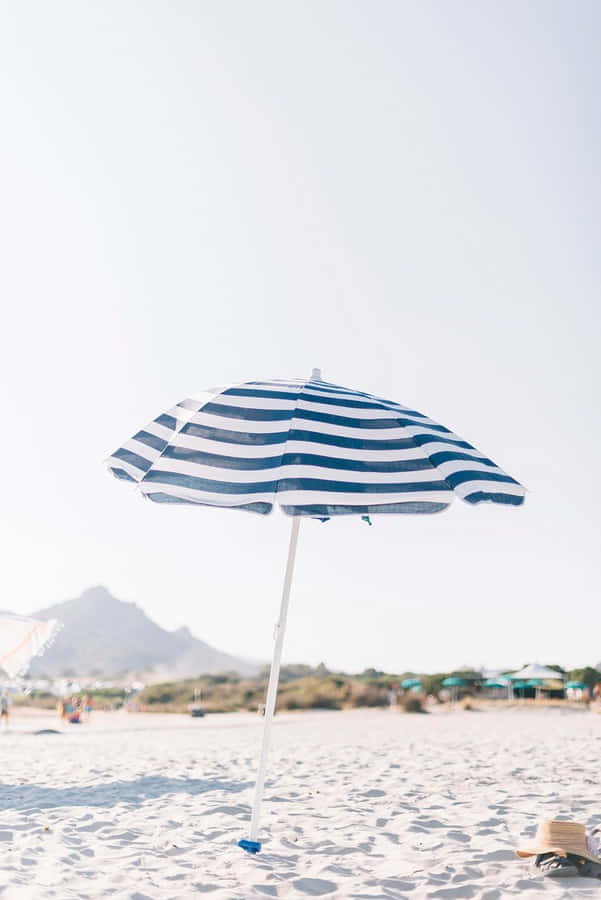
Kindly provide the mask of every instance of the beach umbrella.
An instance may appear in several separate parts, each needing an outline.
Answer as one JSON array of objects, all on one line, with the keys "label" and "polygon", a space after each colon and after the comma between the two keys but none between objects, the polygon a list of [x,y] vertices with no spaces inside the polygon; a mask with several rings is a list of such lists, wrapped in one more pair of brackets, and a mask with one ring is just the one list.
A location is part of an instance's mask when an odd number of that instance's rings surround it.
[{"label": "beach umbrella", "polygon": [[490,677],[484,681],[483,686],[487,688],[504,689],[507,691],[507,699],[512,698],[513,689],[511,680],[504,676]]},{"label": "beach umbrella", "polygon": [[504,689],[507,693],[507,699],[511,698],[512,690],[512,684],[510,680],[502,677],[496,678],[488,678],[483,683],[483,687],[491,689]]},{"label": "beach umbrella", "polygon": [[583,699],[583,697],[587,696],[588,686],[583,682],[575,680],[571,680],[566,683],[565,687],[567,696],[571,699]]},{"label": "beach umbrella", "polygon": [[405,678],[401,683],[401,687],[406,690],[416,688],[422,689],[422,681],[417,678]]},{"label": "beach umbrella", "polygon": [[446,678],[442,681],[442,686],[446,688],[451,687],[451,700],[456,702],[458,695],[458,688],[462,686],[466,686],[471,683],[471,682],[464,678],[451,676]]},{"label": "beach umbrella", "polygon": [[43,652],[53,640],[61,626],[56,620],[42,621],[10,614],[0,614],[0,669],[5,671],[10,678],[14,678],[26,672],[33,658]]},{"label": "beach umbrella", "polygon": [[293,520],[266,702],[264,728],[249,839],[238,842],[245,850],[259,851],[258,827],[286,619],[301,518],[326,519],[340,515],[427,514],[445,510],[457,495],[471,505],[487,502],[509,505],[523,504],[525,489],[469,443],[420,412],[384,398],[323,381],[319,370],[313,370],[312,378],[256,381],[216,388],[185,399],[140,430],[106,461],[115,477],[134,483],[146,498],[157,503],[213,506],[269,514],[276,504]]}]

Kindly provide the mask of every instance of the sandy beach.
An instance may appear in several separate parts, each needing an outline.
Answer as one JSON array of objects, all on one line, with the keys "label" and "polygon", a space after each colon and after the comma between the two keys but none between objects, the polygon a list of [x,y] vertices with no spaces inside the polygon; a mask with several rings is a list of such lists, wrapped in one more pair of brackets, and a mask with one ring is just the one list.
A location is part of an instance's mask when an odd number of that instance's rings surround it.
[{"label": "sandy beach", "polygon": [[497,898],[518,894],[536,897],[598,896],[600,882],[586,879],[542,880],[531,863],[519,860],[512,851],[521,838],[532,835],[539,817],[572,817],[590,825],[601,823],[601,805],[598,798],[601,717],[590,713],[558,710],[438,713],[420,716],[377,710],[277,715],[262,828],[263,853],[253,858],[235,846],[247,831],[261,720],[252,714],[230,714],[194,720],[180,716],[97,713],[89,725],[61,727],[61,734],[35,734],[42,729],[59,727],[55,716],[16,712],[8,734],[0,734],[0,896],[5,900],[106,897],[154,900],[208,895],[216,900],[246,900],[253,897],[299,898],[316,896],[376,900],[408,897]]}]

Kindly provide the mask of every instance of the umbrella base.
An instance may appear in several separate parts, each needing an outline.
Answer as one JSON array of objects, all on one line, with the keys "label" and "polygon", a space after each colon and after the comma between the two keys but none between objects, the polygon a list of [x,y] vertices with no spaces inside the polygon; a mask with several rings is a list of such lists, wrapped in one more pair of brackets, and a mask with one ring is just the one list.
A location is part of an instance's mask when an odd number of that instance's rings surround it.
[{"label": "umbrella base", "polygon": [[258,841],[246,840],[248,839],[243,839],[238,841],[238,846],[250,853],[254,854],[258,853],[261,849],[261,843]]}]

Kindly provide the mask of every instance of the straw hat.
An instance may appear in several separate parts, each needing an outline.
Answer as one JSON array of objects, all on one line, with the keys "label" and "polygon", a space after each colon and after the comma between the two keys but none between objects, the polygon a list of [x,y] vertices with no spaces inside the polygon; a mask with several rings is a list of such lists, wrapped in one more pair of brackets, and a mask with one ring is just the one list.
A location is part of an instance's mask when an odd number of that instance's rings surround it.
[{"label": "straw hat", "polygon": [[569,853],[597,863],[601,863],[601,859],[591,854],[588,849],[587,842],[586,827],[580,823],[567,821],[546,820],[539,824],[532,846],[515,850],[517,855],[523,858],[544,853],[552,853],[564,857]]}]

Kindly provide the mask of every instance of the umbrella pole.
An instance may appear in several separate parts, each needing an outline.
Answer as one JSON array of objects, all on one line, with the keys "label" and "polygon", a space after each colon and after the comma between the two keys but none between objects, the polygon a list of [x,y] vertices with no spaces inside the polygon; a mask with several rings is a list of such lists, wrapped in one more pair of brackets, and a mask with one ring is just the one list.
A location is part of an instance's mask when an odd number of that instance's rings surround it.
[{"label": "umbrella pole", "polygon": [[265,719],[262,743],[255,789],[255,795],[252,814],[249,840],[240,840],[237,845],[252,853],[258,853],[262,847],[258,839],[260,808],[263,795],[270,741],[272,723],[275,709],[281,658],[297,544],[300,521],[300,517],[293,517],[290,540],[279,619],[276,625],[275,641],[265,708]]}]

